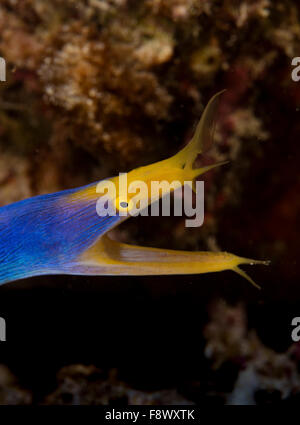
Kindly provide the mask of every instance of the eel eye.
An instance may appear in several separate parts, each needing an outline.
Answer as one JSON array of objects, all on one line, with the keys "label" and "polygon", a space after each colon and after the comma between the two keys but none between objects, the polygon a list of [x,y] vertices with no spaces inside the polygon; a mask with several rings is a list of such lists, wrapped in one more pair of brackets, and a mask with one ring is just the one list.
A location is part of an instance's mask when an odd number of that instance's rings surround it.
[{"label": "eel eye", "polygon": [[133,200],[125,200],[121,198],[117,198],[116,201],[116,207],[119,212],[128,212],[133,208],[134,204],[132,201]]}]

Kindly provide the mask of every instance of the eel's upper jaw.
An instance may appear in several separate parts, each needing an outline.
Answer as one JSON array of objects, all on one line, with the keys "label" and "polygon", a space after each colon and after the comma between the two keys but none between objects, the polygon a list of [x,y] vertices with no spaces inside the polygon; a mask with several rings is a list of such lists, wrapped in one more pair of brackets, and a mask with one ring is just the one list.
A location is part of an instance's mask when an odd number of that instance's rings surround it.
[{"label": "eel's upper jaw", "polygon": [[231,161],[226,160],[224,161],[223,161],[206,166],[198,168],[192,169],[192,173],[191,171],[192,178],[195,178],[211,170],[220,166],[228,164]]},{"label": "eel's upper jaw", "polygon": [[[165,190],[159,197],[161,197],[173,190],[171,186],[179,182],[181,186],[188,184],[195,188],[195,178],[204,173],[218,166],[225,164],[227,162],[222,162],[199,168],[193,168],[194,163],[199,153],[203,152],[209,148],[213,140],[214,130],[214,119],[221,95],[224,91],[214,95],[207,105],[198,124],[194,135],[189,143],[183,149],[173,156],[167,159],[135,169],[126,174],[126,185],[118,184],[120,177],[116,177],[110,180],[117,185],[117,191],[114,201],[118,210],[121,208],[124,213],[131,208],[129,203],[137,192],[131,185],[140,182],[146,183],[145,191],[139,194],[140,202],[147,201],[147,206],[154,201],[157,197],[149,197],[152,187],[152,182],[161,184],[167,182],[171,188]],[[124,195],[123,187],[126,186],[125,191],[130,188],[129,194]],[[120,198],[125,205],[125,212],[120,204]],[[128,203],[126,198],[130,198]]]}]

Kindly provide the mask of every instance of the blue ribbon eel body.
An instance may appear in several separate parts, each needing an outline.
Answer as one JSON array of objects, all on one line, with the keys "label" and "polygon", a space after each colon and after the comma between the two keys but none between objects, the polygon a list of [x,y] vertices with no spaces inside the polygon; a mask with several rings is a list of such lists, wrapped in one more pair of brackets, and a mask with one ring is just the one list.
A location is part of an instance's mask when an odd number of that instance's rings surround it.
[{"label": "blue ribbon eel body", "polygon": [[[115,208],[116,213],[112,215],[101,215],[97,209],[99,198],[99,182],[79,188],[29,198],[0,208],[0,284],[33,276],[57,274],[98,275],[147,275],[196,274],[232,270],[240,274],[256,286],[255,282],[238,266],[242,264],[265,264],[269,262],[248,259],[225,252],[196,252],[172,250],[135,246],[112,240],[107,232],[129,217],[132,199],[130,193],[124,204],[121,194],[120,181],[117,176],[107,180],[115,186],[115,194],[106,200]],[[182,150],[170,158],[132,170],[127,175],[127,185],[136,181],[143,181],[149,189],[152,181],[179,181],[182,186],[187,182],[194,182],[195,178],[222,163],[200,168],[193,168],[196,157],[202,153],[213,137],[213,118],[218,103],[219,93],[210,100],[198,124],[193,138]],[[152,203],[148,191],[143,200]],[[170,187],[160,193],[162,197],[171,191]]]}]

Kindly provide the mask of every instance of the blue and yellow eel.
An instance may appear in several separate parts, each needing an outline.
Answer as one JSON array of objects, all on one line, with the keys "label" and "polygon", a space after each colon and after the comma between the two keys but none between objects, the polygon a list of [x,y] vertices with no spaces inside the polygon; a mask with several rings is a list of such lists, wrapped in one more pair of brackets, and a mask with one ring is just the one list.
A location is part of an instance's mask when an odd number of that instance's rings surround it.
[{"label": "blue and yellow eel", "polygon": [[[233,270],[249,280],[253,285],[258,286],[239,266],[243,264],[265,264],[269,262],[248,259],[225,252],[194,252],[143,247],[121,243],[110,238],[108,232],[127,218],[120,214],[120,201],[117,190],[115,199],[110,199],[116,208],[117,214],[100,217],[95,209],[98,198],[97,187],[99,181],[83,187],[33,197],[0,208],[0,284],[34,276],[63,274],[82,275],[168,275],[197,274]],[[127,174],[128,184],[135,180],[140,180],[150,185],[152,181],[180,181],[183,186],[185,181],[194,181],[196,177],[220,164],[198,168],[193,168],[195,160],[212,138],[214,123],[213,119],[219,98],[219,93],[210,100],[197,126],[193,138],[182,150],[170,158],[145,166],[133,170]],[[118,186],[117,176],[109,179]]]}]

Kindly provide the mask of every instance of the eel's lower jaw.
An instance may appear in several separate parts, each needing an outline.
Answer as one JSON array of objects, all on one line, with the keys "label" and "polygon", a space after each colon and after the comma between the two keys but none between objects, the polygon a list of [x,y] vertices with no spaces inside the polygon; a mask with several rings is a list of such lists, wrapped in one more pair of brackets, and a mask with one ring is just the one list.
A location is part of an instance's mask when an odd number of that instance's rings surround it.
[{"label": "eel's lower jaw", "polygon": [[236,256],[232,254],[224,252],[200,252],[173,250],[145,247],[127,244],[115,241],[105,234],[87,251],[82,255],[77,264],[84,272],[83,274],[100,275],[126,275],[137,276],[166,275],[179,275],[198,274],[231,270],[239,274],[248,280],[251,284],[260,289],[260,287],[243,271],[238,267],[242,264],[268,264],[268,262],[252,260]]}]

